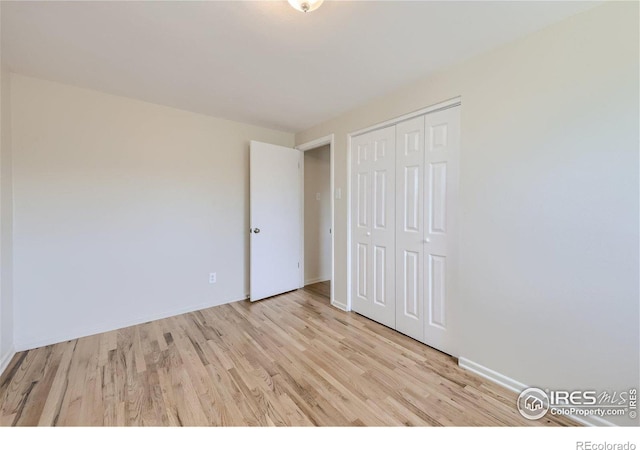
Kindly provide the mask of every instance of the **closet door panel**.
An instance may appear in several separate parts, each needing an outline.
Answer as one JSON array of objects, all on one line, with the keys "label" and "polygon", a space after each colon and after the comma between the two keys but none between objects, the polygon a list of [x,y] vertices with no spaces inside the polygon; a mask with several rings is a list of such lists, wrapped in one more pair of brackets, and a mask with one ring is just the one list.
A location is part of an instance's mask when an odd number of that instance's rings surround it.
[{"label": "closet door panel", "polygon": [[370,142],[363,137],[356,137],[352,142],[353,149],[352,153],[353,157],[352,166],[353,170],[351,191],[352,195],[351,206],[352,216],[351,220],[352,228],[352,272],[353,276],[352,287],[352,299],[354,307],[363,308],[371,301],[370,294],[371,290],[370,281],[371,276],[370,239],[368,235],[371,223],[371,150]]},{"label": "closet door panel", "polygon": [[424,266],[423,248],[424,220],[424,116],[396,124],[396,205],[397,209],[396,224],[396,329],[405,334],[419,340],[423,340],[424,330],[424,282],[423,278]]},{"label": "closet door panel", "polygon": [[424,308],[426,316],[423,342],[448,354],[457,355],[457,345],[455,325],[455,311],[457,260],[457,229],[456,206],[458,202],[459,166],[459,148],[460,108],[457,107],[425,115],[425,200],[424,219],[426,226],[424,251],[425,255],[424,275],[425,285]]},{"label": "closet door panel", "polygon": [[395,127],[389,127],[352,138],[352,195],[351,199],[352,247],[352,310],[395,329],[395,260],[394,256],[395,224]]}]

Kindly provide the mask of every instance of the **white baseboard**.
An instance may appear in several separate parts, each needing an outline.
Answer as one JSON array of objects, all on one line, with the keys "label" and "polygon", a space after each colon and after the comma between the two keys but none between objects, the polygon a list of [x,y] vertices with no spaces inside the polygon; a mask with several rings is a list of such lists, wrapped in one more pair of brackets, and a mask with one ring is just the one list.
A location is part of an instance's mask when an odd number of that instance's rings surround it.
[{"label": "white baseboard", "polygon": [[527,385],[476,363],[460,356],[459,361],[459,366],[476,374],[484,378],[492,381],[512,391],[519,393],[528,387]]},{"label": "white baseboard", "polygon": [[144,323],[155,320],[158,320],[174,316],[234,302],[246,300],[246,298],[222,301],[219,300],[192,306],[166,311],[132,319],[128,319],[112,323],[107,323],[95,324],[88,327],[79,327],[73,330],[53,336],[49,336],[30,340],[28,339],[23,341],[17,340],[14,344],[17,351],[21,351],[28,350],[84,337],[115,330]]},{"label": "white baseboard", "polygon": [[4,355],[0,355],[0,376],[8,366],[10,362],[15,355],[16,353],[15,348],[11,345],[8,352]]},{"label": "white baseboard", "polygon": [[346,304],[333,300],[332,302],[331,300],[331,305],[346,312],[348,312],[349,311]]},{"label": "white baseboard", "polygon": [[321,282],[330,281],[330,277],[316,277],[318,278],[306,279],[304,282],[304,286]]},{"label": "white baseboard", "polygon": [[[459,366],[512,391],[518,393],[529,387],[529,386],[493,370],[465,358],[461,357],[459,359]],[[615,427],[615,424],[599,417],[593,416],[589,416],[585,417],[581,416],[570,415],[569,418],[581,424],[589,426],[608,426]]]}]

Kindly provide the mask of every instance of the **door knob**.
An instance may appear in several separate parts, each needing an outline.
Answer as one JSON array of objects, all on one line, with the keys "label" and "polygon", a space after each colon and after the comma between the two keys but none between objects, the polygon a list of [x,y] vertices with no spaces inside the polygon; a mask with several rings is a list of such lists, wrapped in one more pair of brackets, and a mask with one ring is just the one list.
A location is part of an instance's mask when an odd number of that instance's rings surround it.
[{"label": "door knob", "polygon": [[257,234],[260,233],[260,229],[258,228],[254,228],[253,231],[253,233]]},{"label": "door knob", "polygon": [[423,243],[430,243],[431,241],[431,239],[429,238],[427,238],[423,240]]},{"label": "door knob", "polygon": [[371,236],[371,233],[370,232],[366,232],[366,236]]}]

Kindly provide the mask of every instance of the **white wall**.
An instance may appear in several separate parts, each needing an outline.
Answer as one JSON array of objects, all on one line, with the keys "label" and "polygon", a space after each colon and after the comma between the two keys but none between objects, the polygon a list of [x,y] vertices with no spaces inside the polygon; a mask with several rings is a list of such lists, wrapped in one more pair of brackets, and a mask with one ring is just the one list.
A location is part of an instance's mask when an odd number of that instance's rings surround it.
[{"label": "white wall", "polygon": [[[331,223],[330,163],[330,145],[321,147],[304,152],[304,242],[305,260],[304,264],[305,280],[305,285],[316,282],[329,280],[331,276],[331,237],[330,233]],[[320,199],[316,198],[319,193]]]},{"label": "white wall", "polygon": [[12,266],[13,268],[12,245],[13,210],[12,195],[12,163],[11,140],[10,75],[3,65],[0,71],[0,374],[7,365],[14,351],[13,324]]},{"label": "white wall", "polygon": [[[23,76],[12,74],[12,92],[15,220],[14,243],[15,346],[24,349],[166,316],[246,298],[248,287],[248,143],[252,139],[292,147],[293,135]],[[208,272],[217,272],[217,284],[208,284]]]},{"label": "white wall", "polygon": [[[408,113],[456,96],[462,96],[462,132],[460,206],[460,295],[457,300],[461,356],[526,384],[550,388],[626,390],[639,385],[639,321],[638,98],[638,2],[609,2],[496,50],[450,68],[296,135],[298,144],[335,132],[335,187],[343,190],[342,199],[335,202],[335,293],[337,302],[347,301],[347,133]],[[629,418],[612,419],[630,425]]]}]

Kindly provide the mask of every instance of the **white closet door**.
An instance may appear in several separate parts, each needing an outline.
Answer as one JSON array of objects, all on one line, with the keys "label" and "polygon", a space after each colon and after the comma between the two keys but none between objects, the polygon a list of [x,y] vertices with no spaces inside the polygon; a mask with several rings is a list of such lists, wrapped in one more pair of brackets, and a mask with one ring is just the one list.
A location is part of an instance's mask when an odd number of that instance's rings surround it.
[{"label": "white closet door", "polygon": [[352,141],[352,187],[351,191],[352,265],[352,309],[365,316],[395,329],[395,204],[395,128],[393,126],[355,137]]},{"label": "white closet door", "polygon": [[424,227],[424,130],[425,122],[424,115],[401,123],[396,126],[396,322],[396,329],[409,336],[422,341],[424,337],[424,288],[423,269],[424,259],[423,253]]},{"label": "white closet door", "polygon": [[456,209],[458,204],[459,162],[460,108],[457,107],[425,115],[425,224],[426,230],[424,247],[425,251],[424,277],[425,283],[425,312],[426,316],[423,342],[448,354],[457,355],[457,343],[454,318],[452,312],[454,308],[457,265],[457,226]]}]

